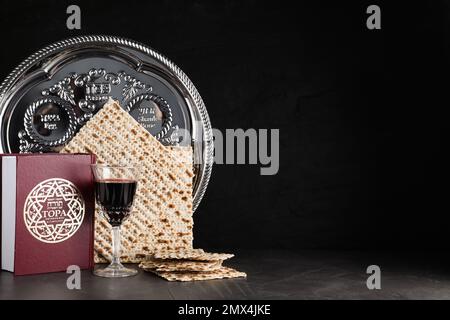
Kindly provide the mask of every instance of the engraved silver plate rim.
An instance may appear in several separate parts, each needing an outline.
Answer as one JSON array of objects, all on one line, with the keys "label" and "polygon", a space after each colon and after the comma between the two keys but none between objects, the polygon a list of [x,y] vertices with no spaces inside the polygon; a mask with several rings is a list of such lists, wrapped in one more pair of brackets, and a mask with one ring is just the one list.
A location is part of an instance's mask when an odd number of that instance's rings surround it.
[{"label": "engraved silver plate rim", "polygon": [[[29,68],[48,56],[57,52],[77,45],[88,44],[103,44],[118,45],[131,48],[147,55],[156,60],[168,69],[181,83],[187,91],[194,103],[194,106],[197,110],[203,126],[202,157],[202,170],[198,173],[200,181],[197,189],[194,193],[193,206],[193,212],[197,209],[206,191],[211,176],[213,163],[213,134],[209,116],[202,98],[193,83],[183,71],[170,60],[163,55],[145,45],[135,41],[120,37],[104,35],[89,35],[70,38],[54,43],[43,48],[31,55],[15,68],[5,79],[0,85],[0,122],[3,115],[3,98],[14,86],[19,79]],[[2,145],[0,140],[0,148],[5,149]]]}]

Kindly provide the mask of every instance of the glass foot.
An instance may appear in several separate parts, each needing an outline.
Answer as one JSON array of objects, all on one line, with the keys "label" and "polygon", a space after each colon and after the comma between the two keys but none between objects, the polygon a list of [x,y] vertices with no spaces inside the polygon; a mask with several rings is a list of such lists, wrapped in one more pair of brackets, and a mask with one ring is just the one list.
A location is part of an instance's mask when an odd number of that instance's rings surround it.
[{"label": "glass foot", "polygon": [[97,269],[93,271],[93,274],[97,276],[109,278],[120,278],[133,276],[137,274],[138,270],[126,268],[122,264],[118,263],[120,264],[111,264],[105,268],[101,269]]}]

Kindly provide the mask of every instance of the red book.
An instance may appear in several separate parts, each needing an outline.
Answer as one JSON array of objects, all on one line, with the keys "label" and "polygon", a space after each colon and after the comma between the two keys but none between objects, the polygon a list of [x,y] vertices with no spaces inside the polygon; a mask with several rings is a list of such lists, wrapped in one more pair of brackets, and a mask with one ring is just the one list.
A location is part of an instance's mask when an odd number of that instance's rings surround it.
[{"label": "red book", "polygon": [[94,155],[78,154],[0,154],[1,174],[1,269],[12,272],[16,275],[22,275],[64,271],[71,265],[76,265],[83,269],[93,268],[94,208],[94,183],[90,165],[95,163]]}]

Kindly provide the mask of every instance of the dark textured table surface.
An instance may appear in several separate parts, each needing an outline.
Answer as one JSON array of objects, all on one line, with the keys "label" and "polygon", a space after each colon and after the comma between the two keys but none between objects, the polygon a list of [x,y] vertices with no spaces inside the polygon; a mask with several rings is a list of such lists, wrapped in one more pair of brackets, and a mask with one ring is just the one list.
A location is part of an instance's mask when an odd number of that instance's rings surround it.
[{"label": "dark textured table surface", "polygon": [[[149,273],[141,272],[135,277],[123,279],[105,279],[96,277],[87,271],[82,271],[81,290],[68,290],[66,284],[68,274],[62,273],[16,277],[6,272],[0,272],[0,299],[450,299],[450,262],[446,253],[409,253],[387,252],[382,253],[333,251],[302,251],[297,253],[284,251],[248,251],[239,253],[226,264],[248,273],[248,279],[219,280],[203,281],[188,283],[168,282]],[[366,284],[367,276],[366,267],[373,264],[379,265],[381,269],[381,290],[368,290]]]}]

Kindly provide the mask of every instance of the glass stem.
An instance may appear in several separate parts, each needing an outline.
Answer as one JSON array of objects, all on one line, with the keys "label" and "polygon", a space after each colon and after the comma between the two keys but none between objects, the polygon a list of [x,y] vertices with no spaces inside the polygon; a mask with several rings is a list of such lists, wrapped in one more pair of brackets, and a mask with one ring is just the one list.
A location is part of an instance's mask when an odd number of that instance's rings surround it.
[{"label": "glass stem", "polygon": [[120,234],[120,226],[115,226],[117,227],[112,227],[112,255],[113,255],[112,259],[111,264],[120,265],[120,258],[121,252],[120,243],[121,239]]}]

